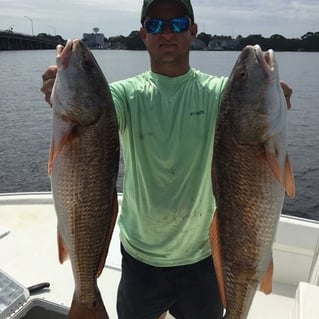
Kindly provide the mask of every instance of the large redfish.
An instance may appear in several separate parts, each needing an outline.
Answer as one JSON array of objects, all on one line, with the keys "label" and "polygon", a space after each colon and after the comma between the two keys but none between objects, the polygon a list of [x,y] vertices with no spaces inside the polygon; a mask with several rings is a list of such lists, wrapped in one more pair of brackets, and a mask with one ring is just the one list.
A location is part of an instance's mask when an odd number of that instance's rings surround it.
[{"label": "large redfish", "polygon": [[273,267],[272,260],[272,246],[286,191],[292,198],[295,193],[294,179],[287,153],[287,104],[280,84],[277,64],[273,50],[263,53],[260,46],[246,46],[241,53],[233,69],[221,103],[216,130],[212,172],[213,188],[217,206],[210,232],[212,251],[223,303],[226,309],[225,319],[243,319],[247,317],[254,296],[259,283],[264,293],[270,293]]},{"label": "large redfish", "polygon": [[117,214],[117,199],[116,184],[119,162],[119,142],[117,122],[112,97],[106,80],[93,55],[80,40],[67,41],[66,47],[58,46],[56,59],[58,70],[51,98],[53,107],[52,122],[52,138],[49,163],[49,171],[58,223],[58,237],[59,259],[62,264],[69,255],[71,261],[75,285],[73,299],[69,314],[69,319],[104,319],[108,318],[97,284],[97,277],[102,273]]}]

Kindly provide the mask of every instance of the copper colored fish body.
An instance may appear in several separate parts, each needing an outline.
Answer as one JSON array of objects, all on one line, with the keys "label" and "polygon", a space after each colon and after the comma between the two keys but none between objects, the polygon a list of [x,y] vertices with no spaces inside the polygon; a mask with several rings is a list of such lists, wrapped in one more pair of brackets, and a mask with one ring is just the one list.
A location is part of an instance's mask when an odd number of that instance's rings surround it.
[{"label": "copper colored fish body", "polygon": [[248,46],[241,53],[233,69],[221,103],[216,129],[212,175],[213,189],[217,207],[210,232],[212,251],[223,303],[226,309],[226,319],[246,319],[254,296],[259,283],[264,293],[270,293],[272,274],[272,246],[286,191],[290,196],[294,196],[294,180],[287,153],[287,105],[280,85],[276,60],[272,49],[263,54],[259,46]]},{"label": "copper colored fish body", "polygon": [[58,223],[58,237],[59,257],[60,263],[64,262],[69,255],[72,267],[75,285],[73,299],[69,315],[69,319],[104,319],[108,318],[97,284],[97,278],[103,269],[117,214],[117,202],[116,183],[119,161],[119,146],[118,131],[114,107],[110,91],[104,76],[92,54],[80,40],[67,41],[66,47],[57,47],[57,59],[58,71],[51,98],[53,107],[52,124],[52,138],[49,163],[49,171]]}]

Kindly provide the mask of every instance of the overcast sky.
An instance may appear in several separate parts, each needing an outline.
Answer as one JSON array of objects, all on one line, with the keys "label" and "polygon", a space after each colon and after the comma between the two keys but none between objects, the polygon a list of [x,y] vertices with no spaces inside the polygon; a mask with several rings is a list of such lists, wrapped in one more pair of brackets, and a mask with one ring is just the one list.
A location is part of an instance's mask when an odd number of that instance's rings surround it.
[{"label": "overcast sky", "polygon": [[[12,27],[15,32],[31,34],[33,23],[34,34],[42,33],[59,34],[65,39],[82,38],[83,33],[91,33],[94,27],[98,27],[106,37],[120,35],[127,36],[131,31],[140,29],[140,15],[142,0],[4,0],[0,0],[0,30],[5,30]],[[245,37],[251,34],[261,34],[265,37],[269,37],[274,34],[280,34],[288,38],[299,38],[307,32],[319,32],[319,0],[302,0],[298,1],[286,0],[269,0],[265,1],[247,0],[193,0],[195,19],[199,26],[199,31],[214,35],[230,35],[234,37],[241,35]]]}]

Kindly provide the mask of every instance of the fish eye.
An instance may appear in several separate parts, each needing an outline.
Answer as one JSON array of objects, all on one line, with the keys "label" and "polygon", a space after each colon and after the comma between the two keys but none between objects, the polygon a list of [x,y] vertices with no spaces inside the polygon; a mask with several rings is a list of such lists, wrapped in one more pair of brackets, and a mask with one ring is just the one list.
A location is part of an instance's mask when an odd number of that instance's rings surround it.
[{"label": "fish eye", "polygon": [[82,66],[84,69],[88,69],[90,68],[92,64],[90,58],[86,56],[84,56],[82,60]]},{"label": "fish eye", "polygon": [[238,75],[240,80],[242,81],[246,80],[247,76],[247,72],[245,70],[241,70]]},{"label": "fish eye", "polygon": [[236,68],[234,72],[234,76],[237,80],[242,82],[246,80],[248,76],[248,73],[246,69],[245,65],[241,65]]}]

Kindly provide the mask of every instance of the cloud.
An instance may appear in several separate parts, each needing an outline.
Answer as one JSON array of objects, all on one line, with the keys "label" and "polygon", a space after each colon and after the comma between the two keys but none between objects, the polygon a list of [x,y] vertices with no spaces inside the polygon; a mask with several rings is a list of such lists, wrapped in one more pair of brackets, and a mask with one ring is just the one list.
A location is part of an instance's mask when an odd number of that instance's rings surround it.
[{"label": "cloud", "polygon": [[287,37],[298,37],[315,28],[319,29],[318,21],[319,11],[319,1],[315,0],[291,1],[281,1],[277,0],[259,1],[252,0],[238,1],[221,1],[193,0],[195,9],[196,20],[205,32],[214,34],[241,35],[246,36],[250,34],[261,34],[265,36],[269,36],[275,33],[283,34]]},{"label": "cloud", "polygon": [[[16,32],[31,33],[30,23],[24,16],[32,17],[35,34],[42,32],[47,33],[52,33],[52,27],[65,38],[81,37],[83,33],[92,32],[93,27],[99,27],[100,31],[104,33],[106,37],[117,35],[127,35],[133,30],[137,30],[141,27],[139,22],[142,0],[46,0],[0,0],[0,29],[5,29],[13,25]],[[236,37],[238,35],[246,36],[250,34],[261,34],[266,37],[276,33],[289,37],[299,37],[309,31],[319,31],[319,0],[313,0],[287,1],[277,0],[260,1],[254,0],[192,0],[196,20],[199,25],[199,31],[214,34],[232,35]]]}]

